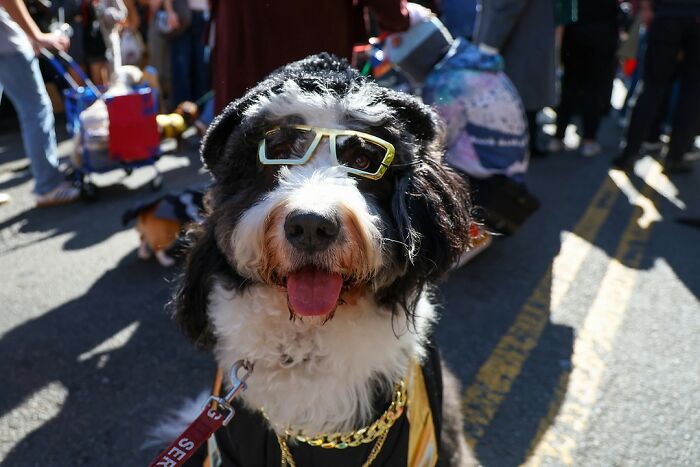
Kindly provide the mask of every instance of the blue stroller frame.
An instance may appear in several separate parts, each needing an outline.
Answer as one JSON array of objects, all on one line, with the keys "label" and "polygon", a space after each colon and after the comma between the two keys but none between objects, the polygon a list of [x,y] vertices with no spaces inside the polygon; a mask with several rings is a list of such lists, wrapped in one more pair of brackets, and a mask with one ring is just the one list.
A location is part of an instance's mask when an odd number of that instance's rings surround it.
[{"label": "blue stroller frame", "polygon": [[[61,51],[54,54],[45,49],[41,49],[41,54],[54,68],[67,84],[68,88],[63,91],[67,131],[73,136],[80,135],[82,160],[80,166],[73,166],[73,175],[75,183],[80,187],[82,198],[88,201],[97,199],[97,187],[90,180],[90,173],[105,173],[120,168],[124,170],[127,176],[131,174],[135,168],[152,165],[156,173],[155,177],[150,181],[150,188],[155,192],[162,187],[163,179],[162,174],[155,164],[161,154],[159,147],[151,151],[146,158],[130,161],[114,161],[108,166],[99,167],[93,160],[95,156],[85,145],[86,140],[84,130],[81,126],[80,114],[99,99],[104,99],[108,104],[111,98],[103,97],[104,88],[95,85],[69,54]],[[153,108],[148,110],[156,114],[158,107],[158,97],[156,92],[147,85],[136,87],[135,92],[145,97],[151,93],[153,101]],[[64,63],[83,81],[84,85],[79,85],[65,67]]]}]

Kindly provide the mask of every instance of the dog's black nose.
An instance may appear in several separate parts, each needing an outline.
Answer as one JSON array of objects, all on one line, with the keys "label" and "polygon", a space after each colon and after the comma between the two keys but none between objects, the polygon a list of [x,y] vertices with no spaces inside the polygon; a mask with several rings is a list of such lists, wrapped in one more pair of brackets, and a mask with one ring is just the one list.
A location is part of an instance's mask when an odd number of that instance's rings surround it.
[{"label": "dog's black nose", "polygon": [[340,228],[337,218],[333,215],[323,215],[316,213],[305,211],[294,211],[287,215],[284,227],[287,240],[296,248],[304,252],[311,253],[322,251],[329,247],[336,239],[338,236]]}]

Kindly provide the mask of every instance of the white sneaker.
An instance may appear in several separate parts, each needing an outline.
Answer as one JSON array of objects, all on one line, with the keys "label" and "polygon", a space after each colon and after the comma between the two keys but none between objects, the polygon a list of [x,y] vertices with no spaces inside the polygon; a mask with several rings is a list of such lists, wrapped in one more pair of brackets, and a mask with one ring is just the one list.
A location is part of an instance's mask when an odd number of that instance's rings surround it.
[{"label": "white sneaker", "polygon": [[581,147],[581,155],[585,157],[593,157],[598,155],[602,152],[602,148],[599,143],[595,141],[589,142],[584,142]]},{"label": "white sneaker", "polygon": [[4,204],[10,201],[11,198],[9,194],[0,192],[0,205]]},{"label": "white sneaker", "polygon": [[53,189],[45,194],[36,196],[36,206],[41,207],[66,204],[71,203],[79,199],[80,195],[80,190],[72,185],[68,182],[62,182]]}]

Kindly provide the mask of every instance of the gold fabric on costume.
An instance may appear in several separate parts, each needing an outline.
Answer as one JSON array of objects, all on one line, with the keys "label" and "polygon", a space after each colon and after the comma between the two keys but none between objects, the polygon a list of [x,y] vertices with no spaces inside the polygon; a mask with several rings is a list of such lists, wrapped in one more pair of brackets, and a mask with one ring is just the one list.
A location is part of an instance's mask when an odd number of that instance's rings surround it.
[{"label": "gold fabric on costume", "polygon": [[437,464],[438,456],[437,444],[434,424],[423,373],[420,365],[417,361],[413,361],[409,369],[407,378],[408,410],[407,414],[409,422],[409,438],[408,467],[433,467]]}]

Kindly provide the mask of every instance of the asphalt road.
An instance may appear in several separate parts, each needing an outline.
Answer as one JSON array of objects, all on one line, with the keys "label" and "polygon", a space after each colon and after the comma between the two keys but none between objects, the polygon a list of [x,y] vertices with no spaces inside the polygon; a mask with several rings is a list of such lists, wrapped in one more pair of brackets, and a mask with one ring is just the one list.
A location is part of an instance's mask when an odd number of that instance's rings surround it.
[{"label": "asphalt road", "polygon": [[[465,432],[481,463],[486,466],[545,465],[610,466],[698,466],[700,457],[700,230],[676,223],[678,217],[700,217],[700,165],[692,175],[663,177],[655,160],[644,160],[630,179],[607,170],[620,131],[608,121],[603,155],[587,160],[572,152],[532,161],[527,182],[543,206],[514,237],[496,239],[491,247],[450,277],[440,288],[444,314],[436,332],[444,355],[464,384]],[[165,309],[177,271],[136,258],[137,234],[119,223],[122,212],[136,202],[153,196],[147,185],[153,169],[141,168],[127,178],[118,172],[97,178],[101,196],[99,202],[38,210],[32,208],[31,184],[16,128],[0,132],[0,190],[12,194],[13,201],[0,207],[0,459],[2,466],[146,466],[155,451],[141,448],[146,431],[167,411],[208,386],[214,370],[210,356],[195,352],[172,324]],[[158,162],[165,174],[165,190],[172,190],[207,180],[191,147]],[[63,142],[60,149],[67,155],[71,143]]]}]

